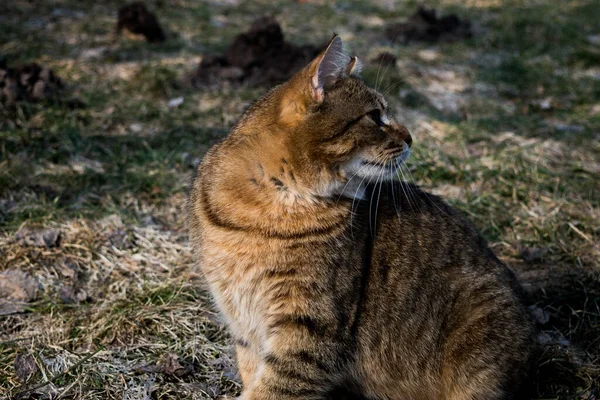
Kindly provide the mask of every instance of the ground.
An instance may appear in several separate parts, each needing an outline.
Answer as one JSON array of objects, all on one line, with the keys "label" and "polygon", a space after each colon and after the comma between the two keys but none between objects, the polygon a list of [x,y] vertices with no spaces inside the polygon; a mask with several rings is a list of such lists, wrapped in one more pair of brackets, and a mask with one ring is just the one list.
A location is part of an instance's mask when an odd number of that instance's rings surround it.
[{"label": "ground", "polygon": [[[532,311],[539,323],[542,346],[534,378],[537,399],[597,399],[600,395],[600,23],[600,2],[593,0],[428,0],[444,14],[454,12],[472,22],[473,37],[454,42],[398,44],[384,37],[385,25],[408,18],[416,9],[417,1],[238,1],[147,0],[148,8],[156,13],[169,38],[162,44],[149,44],[140,38],[114,35],[119,1],[63,0],[40,2],[18,0],[0,4],[0,53],[10,65],[34,61],[52,68],[67,84],[66,100],[0,106],[0,315],[0,398],[127,399],[201,399],[223,394],[235,395],[240,389],[227,333],[219,322],[191,258],[185,225],[186,194],[196,165],[208,147],[224,135],[248,105],[266,89],[226,84],[208,88],[189,88],[186,77],[194,71],[203,56],[220,52],[258,16],[269,13],[279,19],[288,40],[297,44],[320,44],[336,31],[365,63],[364,78],[373,85],[379,85],[415,140],[406,178],[441,196],[468,214],[501,259],[513,268],[532,298]],[[395,65],[368,62],[384,50],[398,57]]]}]

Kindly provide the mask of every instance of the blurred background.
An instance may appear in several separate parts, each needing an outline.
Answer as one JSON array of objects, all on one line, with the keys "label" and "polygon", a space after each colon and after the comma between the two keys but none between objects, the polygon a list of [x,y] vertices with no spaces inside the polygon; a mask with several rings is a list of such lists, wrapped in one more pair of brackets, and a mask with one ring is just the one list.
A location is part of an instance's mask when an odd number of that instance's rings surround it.
[{"label": "blurred background", "polygon": [[600,2],[596,0],[405,0],[356,1],[297,0],[253,1],[146,0],[142,3],[80,0],[15,0],[0,3],[0,398],[125,399],[204,399],[239,393],[240,387],[227,333],[218,322],[191,259],[185,226],[186,196],[194,171],[208,147],[223,137],[252,101],[307,63],[336,31],[364,64],[363,79],[385,94],[398,117],[413,133],[413,151],[403,178],[442,196],[470,216],[502,260],[513,268],[531,296],[531,310],[539,327],[541,347],[532,383],[532,399],[599,399],[600,370]]}]

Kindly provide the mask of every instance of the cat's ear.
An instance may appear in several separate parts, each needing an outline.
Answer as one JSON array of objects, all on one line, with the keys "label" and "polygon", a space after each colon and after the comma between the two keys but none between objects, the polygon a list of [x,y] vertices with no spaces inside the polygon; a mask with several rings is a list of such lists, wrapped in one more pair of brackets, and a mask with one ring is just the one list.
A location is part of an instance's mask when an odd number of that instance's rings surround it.
[{"label": "cat's ear", "polygon": [[362,64],[359,59],[355,56],[353,56],[348,64],[346,68],[346,72],[348,75],[352,75],[357,76],[359,75],[362,69]]},{"label": "cat's ear", "polygon": [[310,82],[311,88],[311,93],[314,101],[321,102],[324,97],[324,92],[326,88],[332,85],[342,76],[347,72],[347,68],[352,59],[344,52],[342,39],[339,36],[335,35],[326,48],[312,63],[310,68],[311,74],[311,78]]}]

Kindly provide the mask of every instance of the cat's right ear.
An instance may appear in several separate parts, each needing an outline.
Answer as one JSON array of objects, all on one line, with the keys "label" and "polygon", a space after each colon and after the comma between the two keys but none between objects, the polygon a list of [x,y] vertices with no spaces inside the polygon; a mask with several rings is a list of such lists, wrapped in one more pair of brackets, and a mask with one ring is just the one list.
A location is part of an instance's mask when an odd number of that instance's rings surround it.
[{"label": "cat's right ear", "polygon": [[340,78],[355,71],[357,64],[343,50],[343,43],[339,36],[335,35],[324,50],[304,69],[292,78],[283,95],[281,101],[279,121],[287,126],[293,126],[299,123],[307,114],[307,110],[311,105],[321,103],[324,99],[326,90]]},{"label": "cat's right ear", "polygon": [[343,44],[342,40],[339,36],[335,35],[325,49],[311,64],[309,68],[310,74],[310,85],[313,101],[318,102],[323,102],[325,89],[335,83],[337,79],[344,75],[349,64],[353,60],[343,50]]}]

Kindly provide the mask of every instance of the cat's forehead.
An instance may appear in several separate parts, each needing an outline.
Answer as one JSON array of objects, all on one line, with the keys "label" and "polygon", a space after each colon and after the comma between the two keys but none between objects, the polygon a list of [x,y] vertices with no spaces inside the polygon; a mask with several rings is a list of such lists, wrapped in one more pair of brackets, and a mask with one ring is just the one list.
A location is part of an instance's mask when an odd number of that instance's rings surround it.
[{"label": "cat's forehead", "polygon": [[341,97],[346,97],[346,100],[353,102],[359,102],[366,106],[384,109],[388,106],[387,102],[382,94],[365,84],[362,80],[352,77],[342,80],[340,87],[341,91]]}]

